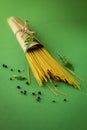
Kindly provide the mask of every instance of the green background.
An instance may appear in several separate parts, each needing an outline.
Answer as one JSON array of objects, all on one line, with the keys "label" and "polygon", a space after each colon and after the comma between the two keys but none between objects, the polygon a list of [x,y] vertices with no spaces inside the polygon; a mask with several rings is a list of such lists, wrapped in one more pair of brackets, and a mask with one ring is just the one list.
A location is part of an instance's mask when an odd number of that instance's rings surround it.
[{"label": "green background", "polygon": [[[0,0],[0,130],[49,130],[78,130],[76,129],[83,130],[87,129],[87,84],[86,80],[87,76],[87,4],[86,0],[27,0]],[[63,101],[65,97],[61,95],[57,96],[57,97],[50,92],[48,88],[40,88],[37,83],[31,71],[31,83],[28,87],[25,82],[14,80],[10,81],[9,78],[13,76],[14,74],[18,74],[17,69],[24,69],[24,71],[20,73],[27,76],[27,67],[28,63],[22,50],[7,23],[7,18],[11,16],[15,16],[19,17],[24,20],[28,18],[30,27],[35,31],[37,36],[40,40],[44,46],[55,58],[61,62],[58,58],[57,52],[59,52],[66,56],[73,64],[75,68],[75,72],[83,78],[86,82],[81,82],[81,91],[77,90],[70,86],[63,83],[58,83],[58,88],[69,95],[66,98],[68,102]],[[35,97],[31,95],[33,91],[37,93],[40,89],[42,93],[41,99],[42,98],[40,103],[36,101],[36,95]],[[21,86],[23,90],[26,89],[29,93],[25,96],[19,92],[21,91],[16,88],[17,84]],[[3,63],[8,65],[9,67],[6,69],[2,67]],[[52,99],[56,99],[56,103],[52,103]],[[15,69],[12,73],[10,70],[11,67]]]}]

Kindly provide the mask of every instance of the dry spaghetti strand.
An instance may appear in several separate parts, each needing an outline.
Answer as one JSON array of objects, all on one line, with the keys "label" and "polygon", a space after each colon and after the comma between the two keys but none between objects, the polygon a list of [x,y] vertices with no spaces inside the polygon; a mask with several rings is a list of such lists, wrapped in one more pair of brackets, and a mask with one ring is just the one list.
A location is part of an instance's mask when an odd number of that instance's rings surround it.
[{"label": "dry spaghetti strand", "polygon": [[42,47],[35,50],[31,51],[30,51],[26,53],[26,56],[30,64],[36,79],[37,79],[38,82],[41,87],[43,85],[43,81],[46,81],[46,83],[51,76],[53,79],[60,80],[66,82],[67,82],[71,85],[72,85],[77,88],[81,88],[79,87],[79,83],[72,78],[62,66]]}]

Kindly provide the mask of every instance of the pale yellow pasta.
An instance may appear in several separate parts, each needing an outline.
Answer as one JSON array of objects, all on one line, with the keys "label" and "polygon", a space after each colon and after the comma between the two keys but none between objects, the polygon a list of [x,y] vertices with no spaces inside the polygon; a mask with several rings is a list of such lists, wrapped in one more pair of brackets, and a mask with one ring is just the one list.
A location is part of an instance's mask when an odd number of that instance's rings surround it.
[{"label": "pale yellow pasta", "polygon": [[44,47],[40,47],[42,48],[38,48],[37,50],[33,50],[26,53],[26,56],[29,62],[35,77],[38,82],[40,86],[42,86],[44,81],[46,81],[47,82],[50,78],[51,77],[54,79],[69,83],[71,85],[72,85],[77,88],[80,88],[80,86],[78,82],[72,78],[72,76],[63,68],[61,64],[60,64],[46,51]]}]

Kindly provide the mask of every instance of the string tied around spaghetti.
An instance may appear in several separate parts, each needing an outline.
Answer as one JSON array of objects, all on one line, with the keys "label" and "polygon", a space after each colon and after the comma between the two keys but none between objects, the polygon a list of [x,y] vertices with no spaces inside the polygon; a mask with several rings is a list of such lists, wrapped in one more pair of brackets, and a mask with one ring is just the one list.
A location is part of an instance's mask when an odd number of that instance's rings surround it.
[{"label": "string tied around spaghetti", "polygon": [[30,28],[28,27],[29,23],[28,20],[25,20],[24,23],[23,27],[20,27],[22,28],[18,30],[15,34],[16,37],[18,33],[21,32],[22,34],[21,33],[21,38],[25,39],[24,40],[24,48],[26,48],[25,51],[26,52],[30,50],[35,49],[39,46],[43,47],[42,46],[44,45],[40,44],[40,42],[36,37],[34,32],[28,29]]},{"label": "string tied around spaghetti", "polygon": [[21,38],[22,37],[24,36],[24,34],[31,35],[32,34],[33,36],[34,32],[30,31],[28,27],[29,23],[29,21],[27,20],[24,21],[24,26],[15,33],[15,37],[17,34],[17,33],[22,32]]}]

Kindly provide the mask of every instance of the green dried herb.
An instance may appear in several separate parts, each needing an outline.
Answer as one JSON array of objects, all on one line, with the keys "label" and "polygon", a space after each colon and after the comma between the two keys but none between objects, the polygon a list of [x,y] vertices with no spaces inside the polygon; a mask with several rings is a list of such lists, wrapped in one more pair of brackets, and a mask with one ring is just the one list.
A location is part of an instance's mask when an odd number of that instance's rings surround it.
[{"label": "green dried herb", "polygon": [[25,42],[26,50],[28,49],[30,44],[34,41],[34,35],[33,34],[29,34],[25,41],[23,42]]},{"label": "green dried herb", "polygon": [[19,75],[14,75],[13,77],[18,80],[26,80],[26,77]]},{"label": "green dried herb", "polygon": [[28,84],[30,84],[30,67],[28,65],[27,69],[28,75]]},{"label": "green dried herb", "polygon": [[69,61],[68,60],[65,56],[62,56],[62,55],[58,53],[58,55],[62,61],[65,67],[69,68],[69,69],[74,71],[74,68],[71,62]]}]

